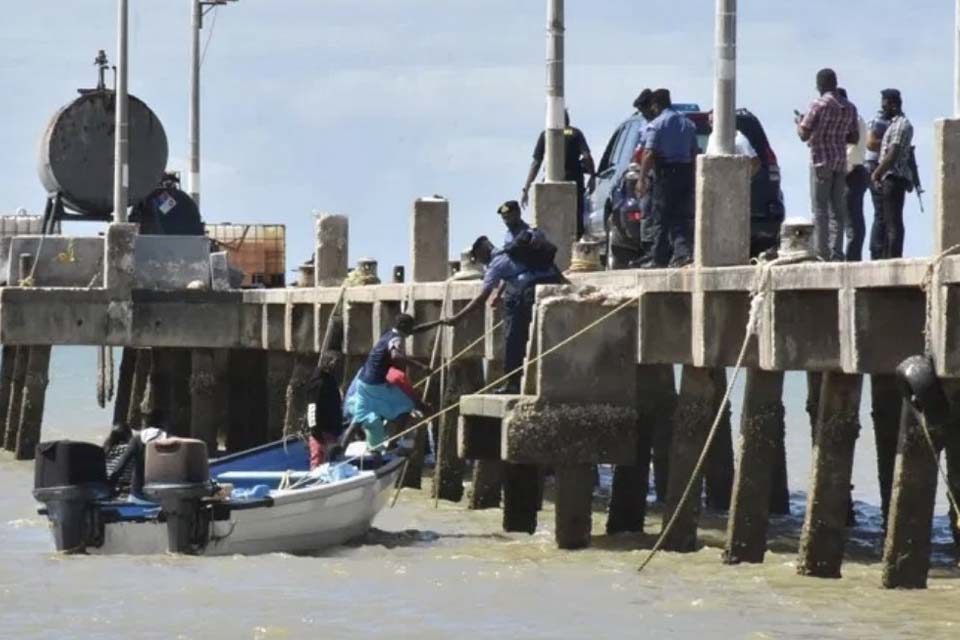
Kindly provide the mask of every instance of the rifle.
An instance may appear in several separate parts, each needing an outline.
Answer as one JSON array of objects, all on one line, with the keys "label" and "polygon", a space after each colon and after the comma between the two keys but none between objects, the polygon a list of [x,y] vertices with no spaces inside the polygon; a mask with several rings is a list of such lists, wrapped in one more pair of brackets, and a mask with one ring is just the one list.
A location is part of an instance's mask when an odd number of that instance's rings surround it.
[{"label": "rifle", "polygon": [[910,146],[908,161],[913,183],[915,187],[920,207],[921,213],[925,213],[922,195],[924,193],[916,160],[915,150],[915,146]]}]

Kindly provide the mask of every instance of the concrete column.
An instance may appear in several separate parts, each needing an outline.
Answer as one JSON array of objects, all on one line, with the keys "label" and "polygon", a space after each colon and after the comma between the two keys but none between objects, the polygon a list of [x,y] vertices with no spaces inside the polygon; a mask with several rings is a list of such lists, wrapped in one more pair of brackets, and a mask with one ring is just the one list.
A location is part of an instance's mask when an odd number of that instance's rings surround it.
[{"label": "concrete column", "polygon": [[[734,477],[734,462],[732,438],[731,408],[728,402],[722,409],[721,421],[707,457],[704,470],[705,482],[706,504],[709,508],[720,511],[726,511],[730,508]],[[717,386],[711,410],[710,423],[720,407],[727,388],[725,368],[717,368],[714,374],[716,380],[723,383]]]},{"label": "concrete column", "polygon": [[507,532],[523,532],[532,534],[536,531],[537,523],[537,513],[540,507],[540,496],[539,473],[537,465],[503,463],[503,529]]},{"label": "concrete column", "polygon": [[268,443],[281,439],[284,433],[286,407],[286,391],[292,373],[294,356],[290,353],[278,351],[269,351],[266,355],[266,388],[267,404],[266,409],[267,423],[266,436]]},{"label": "concrete column", "polygon": [[859,433],[859,412],[861,396],[862,376],[835,372],[824,373],[819,403],[816,437],[814,441],[812,473],[797,565],[798,574],[819,577],[840,578],[850,503],[850,488],[855,443]]},{"label": "concrete column", "polygon": [[295,355],[286,391],[286,404],[284,428],[287,433],[297,433],[305,422],[306,412],[308,401],[306,393],[306,386],[317,363],[317,354],[299,353]]},{"label": "concrete column", "polygon": [[138,429],[143,428],[143,415],[141,409],[148,383],[152,359],[152,353],[150,349],[134,349],[135,359],[135,366],[126,418],[126,422],[131,428]]},{"label": "concrete column", "polygon": [[[926,589],[930,564],[932,526],[937,486],[937,466],[916,415],[907,403],[903,401],[893,489],[883,556],[883,587],[888,588]],[[942,444],[941,432],[937,428],[933,433],[938,454]]]},{"label": "concrete column", "polygon": [[315,216],[315,282],[317,286],[338,286],[346,276],[348,272],[348,243],[349,225],[347,216],[327,214],[320,214]]},{"label": "concrete column", "polygon": [[955,245],[960,243],[960,119],[938,119],[935,124],[934,139],[935,156],[934,162],[934,253],[937,254]]},{"label": "concrete column", "polygon": [[135,269],[134,252],[138,228],[138,224],[114,222],[108,225],[105,241],[104,287],[110,290],[112,299],[122,299],[129,298],[135,279]]},{"label": "concrete column", "polygon": [[697,266],[726,266],[746,264],[749,260],[750,234],[750,159],[739,156],[702,156],[697,157],[696,198],[696,221],[694,245],[694,261]]},{"label": "concrete column", "polygon": [[20,424],[22,395],[29,360],[30,346],[21,346],[16,348],[13,372],[10,387],[10,394],[3,447],[9,451],[15,451]]},{"label": "concrete column", "polygon": [[503,476],[503,463],[498,460],[476,460],[473,465],[471,487],[468,497],[468,509],[474,510],[495,509],[500,507]]},{"label": "concrete column", "polygon": [[650,394],[651,404],[650,419],[654,422],[652,449],[654,480],[657,503],[666,503],[669,472],[669,464],[673,427],[673,417],[677,403],[677,395],[674,370],[673,365],[648,365],[644,367],[652,378]]},{"label": "concrete column", "polygon": [[771,515],[790,515],[790,493],[788,483],[785,437],[785,411],[782,401],[780,407],[780,423],[775,430],[781,435],[776,445],[776,449],[774,453],[774,462],[772,473],[769,511]]},{"label": "concrete column", "polygon": [[572,182],[534,183],[532,195],[533,224],[542,231],[557,248],[555,263],[562,272],[570,267],[572,245],[576,240],[578,207],[577,184]]},{"label": "concrete column", "polygon": [[735,480],[732,509],[729,517],[724,562],[729,564],[762,562],[766,550],[769,506],[774,468],[777,462],[778,449],[782,450],[784,434],[784,413],[782,398],[784,376],[782,372],[769,372],[750,369],[747,373],[741,427],[740,455]]},{"label": "concrete column", "polygon": [[4,438],[0,438],[0,448],[4,443],[7,420],[11,397],[13,376],[14,372],[17,351],[17,347],[5,344],[2,348],[2,362],[0,362],[0,429],[4,434]]},{"label": "concrete column", "polygon": [[[460,411],[452,411],[442,417],[439,424],[437,441],[438,453],[433,482],[432,496],[458,503],[464,495],[463,478],[466,462],[457,455],[457,431]],[[445,375],[446,392],[440,406],[445,407],[457,402],[460,396],[472,393],[483,387],[483,363],[478,357],[463,359],[450,365]]]},{"label": "concrete column", "polygon": [[132,392],[136,367],[137,353],[135,349],[130,347],[123,347],[122,350],[115,397],[112,425],[126,424]]},{"label": "concrete column", "polygon": [[697,461],[706,442],[714,415],[715,401],[718,391],[725,383],[725,379],[718,378],[716,369],[705,369],[684,365],[681,380],[681,387],[676,410],[673,416],[673,436],[671,445],[670,466],[666,506],[663,521],[665,527],[678,509],[679,513],[674,526],[665,540],[663,548],[670,551],[689,552],[696,550],[697,542],[697,530],[702,499],[702,472],[694,479],[694,488],[686,502],[681,504],[681,498],[689,480],[694,473]]},{"label": "concrete column", "polygon": [[218,371],[215,353],[213,349],[192,349],[191,354],[191,374],[190,381],[191,403],[190,437],[204,441],[212,456],[218,449],[218,430],[221,424],[226,423],[226,393],[225,380],[222,371]]},{"label": "concrete column", "polygon": [[32,460],[35,455],[35,448],[40,439],[46,391],[49,380],[49,368],[51,349],[49,345],[29,347],[29,358],[23,387],[20,423],[15,448],[15,456],[17,460]]},{"label": "concrete column", "polygon": [[414,201],[411,224],[410,249],[410,265],[412,282],[437,282],[446,280],[447,276],[449,253],[449,202],[442,198],[420,198]]},{"label": "concrete column", "polygon": [[235,349],[230,352],[228,375],[229,385],[228,391],[229,429],[227,436],[227,451],[240,451],[266,442],[266,361],[265,352],[251,349]]},{"label": "concrete column", "polygon": [[579,464],[577,465],[558,465],[555,470],[556,486],[555,537],[559,548],[568,550],[585,548],[590,546],[592,518],[592,499],[594,484],[595,465]]},{"label": "concrete column", "polygon": [[191,398],[190,383],[192,367],[190,350],[181,348],[158,348],[153,350],[152,388],[157,394],[154,400],[154,408],[160,410],[163,424],[169,433],[186,438],[191,432]]},{"label": "concrete column", "polygon": [[896,375],[884,374],[871,376],[872,413],[876,450],[878,480],[881,498],[884,528],[886,527],[889,510],[900,429],[900,418],[902,403],[902,396]]},{"label": "concrete column", "polygon": [[[944,430],[944,444],[947,473],[947,483],[954,496],[960,499],[960,382],[953,380],[943,380],[942,384],[951,406],[951,414],[949,423]],[[949,508],[949,516],[954,544],[954,558],[960,560],[960,523],[957,512],[953,508]]]}]

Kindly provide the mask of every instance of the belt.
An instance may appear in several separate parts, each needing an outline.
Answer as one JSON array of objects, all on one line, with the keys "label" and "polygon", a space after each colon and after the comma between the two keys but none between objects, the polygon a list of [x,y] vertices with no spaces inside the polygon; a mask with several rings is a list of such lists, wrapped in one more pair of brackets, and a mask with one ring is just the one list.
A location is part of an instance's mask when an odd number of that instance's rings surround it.
[{"label": "belt", "polygon": [[661,162],[656,164],[657,171],[666,172],[688,171],[693,169],[693,163],[691,162],[679,163]]}]

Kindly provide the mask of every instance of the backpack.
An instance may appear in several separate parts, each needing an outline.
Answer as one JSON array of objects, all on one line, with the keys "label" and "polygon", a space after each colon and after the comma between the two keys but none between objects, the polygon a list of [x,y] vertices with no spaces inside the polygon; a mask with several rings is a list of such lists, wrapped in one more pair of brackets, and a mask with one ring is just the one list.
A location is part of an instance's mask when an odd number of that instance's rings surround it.
[{"label": "backpack", "polygon": [[504,252],[513,259],[530,269],[545,269],[553,266],[557,248],[542,236],[535,236],[532,230],[526,229],[515,236],[511,242],[504,246]]}]

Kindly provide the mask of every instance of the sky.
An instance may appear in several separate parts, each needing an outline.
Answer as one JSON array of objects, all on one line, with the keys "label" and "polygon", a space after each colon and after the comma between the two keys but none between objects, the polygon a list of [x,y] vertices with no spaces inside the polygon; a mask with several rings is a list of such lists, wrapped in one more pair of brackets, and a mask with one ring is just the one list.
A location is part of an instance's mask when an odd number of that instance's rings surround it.
[{"label": "sky", "polygon": [[[288,267],[293,268],[313,252],[312,213],[322,211],[350,216],[350,259],[379,258],[381,278],[389,276],[391,265],[408,262],[409,213],[417,196],[441,195],[451,200],[451,256],[455,256],[481,233],[498,233],[497,205],[519,195],[544,118],[544,0],[241,0],[208,17],[204,37],[212,35],[203,68],[203,215],[208,222],[267,222],[287,225]],[[933,120],[950,114],[952,100],[953,2],[862,0],[740,1],[738,103],[760,116],[781,163],[788,215],[809,216],[807,149],[795,136],[791,112],[804,109],[815,96],[814,76],[818,68],[831,65],[865,116],[875,112],[882,87],[901,88],[907,114],[915,124],[918,159],[925,185],[932,188]],[[712,0],[568,0],[567,5],[567,99],[575,125],[583,129],[597,159],[642,87],[669,87],[677,102],[712,102],[713,6]],[[36,174],[38,139],[52,113],[76,97],[76,89],[95,85],[94,56],[101,47],[115,60],[116,10],[113,0],[2,1],[0,76],[4,89],[0,135],[0,212],[41,211],[45,195]],[[171,170],[186,170],[190,0],[131,0],[130,89],[156,112],[168,132]],[[911,195],[905,214],[908,256],[928,255],[932,246],[932,193],[924,215]],[[102,225],[87,222],[67,230],[93,236]],[[865,208],[869,224],[873,212],[868,197]]]}]

